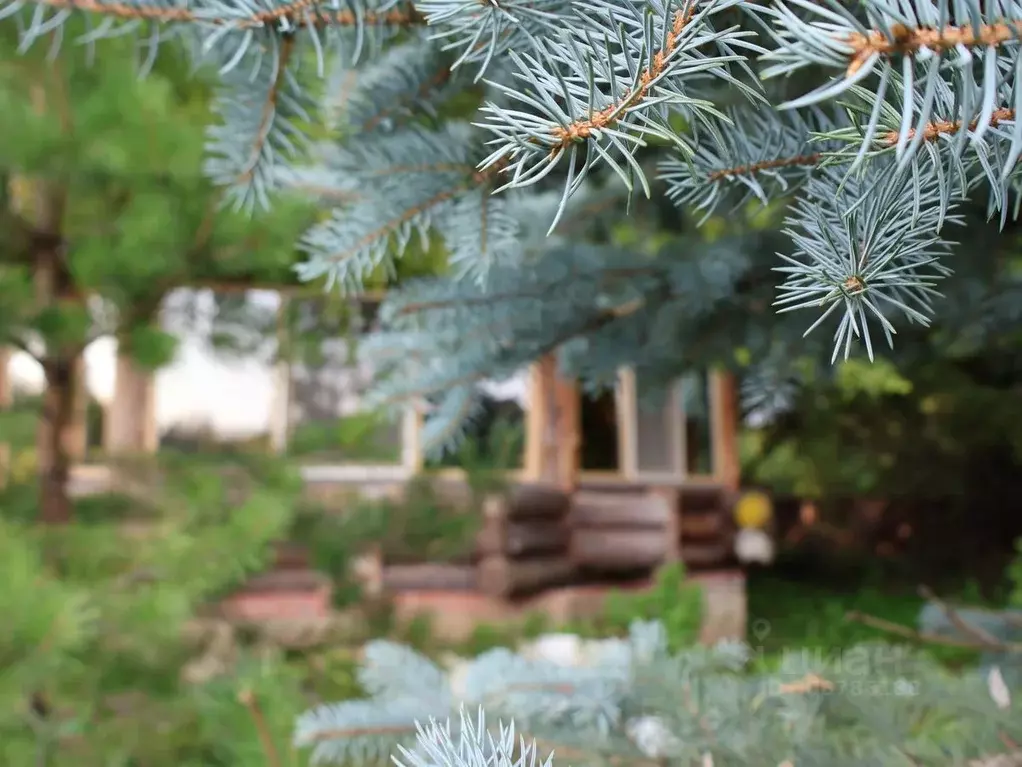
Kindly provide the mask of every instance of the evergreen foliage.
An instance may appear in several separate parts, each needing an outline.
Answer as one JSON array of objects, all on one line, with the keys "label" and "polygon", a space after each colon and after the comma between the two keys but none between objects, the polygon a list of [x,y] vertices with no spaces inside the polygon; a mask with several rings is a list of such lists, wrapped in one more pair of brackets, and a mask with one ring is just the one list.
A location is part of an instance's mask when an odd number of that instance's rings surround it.
[{"label": "evergreen foliage", "polygon": [[[405,765],[541,764],[552,749],[555,764],[794,765],[997,764],[980,759],[1005,752],[1005,744],[1019,743],[1018,696],[1006,698],[997,673],[953,674],[908,649],[879,644],[860,645],[833,656],[795,651],[788,653],[777,670],[766,676],[746,672],[753,650],[739,643],[722,643],[711,649],[669,650],[662,624],[636,622],[627,639],[599,642],[582,664],[562,665],[545,659],[530,659],[506,649],[489,650],[452,675],[405,647],[388,642],[370,643],[359,678],[370,698],[313,709],[299,720],[296,741],[312,749],[314,760],[331,763],[372,763],[395,751],[395,762]],[[516,739],[519,733],[536,744]]]},{"label": "evergreen foliage", "polygon": [[[207,172],[240,210],[266,209],[279,188],[299,187],[332,210],[303,237],[303,279],[322,277],[355,288],[399,258],[416,235],[443,241],[451,273],[401,291],[388,310],[392,324],[379,339],[400,373],[381,389],[383,398],[441,393],[426,437],[446,444],[478,407],[470,384],[560,347],[564,366],[596,386],[626,357],[654,381],[670,381],[685,365],[734,363],[727,346],[745,334],[758,367],[749,383],[752,401],[783,399],[796,324],[769,320],[768,306],[813,316],[809,329],[830,328],[832,338],[799,342],[800,348],[841,358],[861,341],[867,352],[931,321],[940,290],[947,289],[954,225],[973,220],[970,199],[1003,224],[1017,214],[1017,163],[1022,141],[1016,122],[1019,8],[966,0],[842,3],[662,0],[517,0],[485,5],[457,0],[331,0],[311,4],[244,0],[141,1],[128,3],[3,0],[2,11],[22,50],[82,44],[90,51],[108,37],[132,35],[144,71],[171,40],[182,42],[196,66],[219,70],[215,125],[207,130]],[[745,201],[769,203],[765,219],[730,219],[728,237],[711,243],[691,227],[668,243],[621,246],[605,226],[627,207],[624,196],[668,199],[698,218],[727,216]],[[993,329],[1017,321],[1018,275],[954,259],[960,283],[977,278],[986,286],[977,296]],[[464,331],[464,315],[479,334],[451,355],[452,330]],[[601,231],[569,231],[580,219]],[[766,341],[781,332],[790,342],[782,348]]]},{"label": "evergreen foliage", "polygon": [[[88,60],[70,49],[51,55],[42,47],[16,52],[14,29],[8,23],[0,32],[0,144],[0,205],[5,224],[0,229],[0,346],[26,353],[38,362],[46,379],[42,400],[21,399],[13,413],[0,413],[0,430],[8,443],[42,412],[37,463],[41,479],[40,515],[49,521],[65,521],[70,504],[66,493],[70,461],[67,433],[74,428],[76,391],[83,389],[81,361],[86,347],[102,337],[114,337],[119,356],[143,371],[162,367],[174,357],[176,340],[161,329],[160,311],[164,296],[183,283],[224,282],[239,285],[288,281],[297,234],[313,220],[313,210],[305,201],[282,200],[271,214],[254,221],[219,207],[220,192],[202,174],[204,123],[209,119],[210,79],[188,75],[187,60],[179,50],[168,50],[146,80],[139,80],[132,66],[133,42],[113,39]],[[71,19],[66,32],[79,36],[85,28],[81,19]]]},{"label": "evergreen foliage", "polygon": [[12,484],[0,492],[0,575],[5,585],[0,594],[5,628],[0,639],[0,763],[7,765],[101,765],[138,763],[236,767],[261,764],[259,738],[234,695],[238,686],[273,687],[273,727],[285,725],[303,703],[298,689],[278,667],[274,679],[266,679],[268,669],[250,665],[212,686],[192,686],[183,679],[182,668],[203,654],[202,641],[193,637],[195,613],[268,563],[272,543],[286,534],[301,486],[298,478],[271,460],[217,460],[206,456],[199,462],[164,458],[157,464],[122,466],[122,475],[148,482],[158,477],[161,493],[124,491],[120,494],[79,501],[75,523],[58,526],[36,525],[34,488]]},{"label": "evergreen foliage", "polygon": [[[401,256],[414,238],[442,240],[451,273],[395,292],[382,311],[385,326],[369,346],[382,368],[382,399],[436,398],[425,440],[447,444],[479,409],[476,381],[511,374],[540,355],[560,351],[562,364],[592,386],[607,382],[622,363],[636,367],[648,388],[673,381],[684,368],[705,363],[733,364],[737,337],[758,366],[746,381],[750,403],[777,408],[791,383],[792,324],[770,319],[769,307],[814,314],[809,331],[826,325],[834,335],[797,347],[836,360],[861,341],[867,352],[932,321],[939,288],[950,293],[941,308],[984,338],[1018,326],[1019,275],[991,258],[956,259],[957,286],[950,286],[951,227],[975,221],[972,200],[1003,225],[1018,214],[1021,6],[972,0],[756,3],[751,0],[501,0],[484,4],[459,0],[354,0],[293,3],[271,0],[0,0],[5,35],[35,59],[5,61],[4,107],[38,151],[6,154],[4,168],[39,178],[47,210],[5,210],[5,254],[42,251],[52,261],[69,239],[53,230],[55,188],[69,199],[97,201],[66,186],[146,168],[147,110],[160,90],[138,85],[123,61],[108,65],[103,87],[139,97],[113,121],[116,132],[93,143],[75,140],[51,96],[11,106],[10,90],[33,85],[32,63],[71,50],[76,64],[97,45],[135,45],[141,72],[166,65],[179,75],[181,49],[196,67],[219,70],[214,124],[207,132],[205,174],[226,190],[225,200],[261,222],[276,190],[296,187],[332,209],[300,241],[307,257],[298,274],[357,289]],[[750,649],[726,643],[711,650],[669,651],[660,624],[636,624],[629,641],[609,643],[593,665],[566,669],[497,649],[473,661],[455,688],[443,670],[396,644],[371,644],[360,681],[373,698],[314,710],[300,720],[297,739],[324,760],[382,761],[397,747],[407,767],[532,764],[535,751],[516,742],[510,724],[492,737],[481,716],[439,725],[464,703],[485,708],[580,764],[624,758],[686,764],[954,764],[1019,747],[1019,725],[1013,613],[971,637],[989,650],[985,672],[954,676],[923,659],[878,645],[824,659],[796,656],[769,680],[742,674]],[[23,634],[9,648],[16,688],[74,679],[83,644],[121,634],[88,630],[111,618],[166,629],[206,588],[189,568],[172,572],[193,594],[97,607],[51,581],[11,530],[8,563],[22,567],[24,588],[9,596]],[[84,338],[82,307],[64,300],[85,288],[72,283],[55,292],[28,324],[53,339],[62,367]],[[623,235],[617,217],[628,203],[637,216],[671,222],[677,236],[642,243]],[[164,226],[159,203],[140,217],[127,260],[134,268],[153,234],[179,236],[193,227]],[[73,275],[95,275],[127,261],[75,258]],[[725,237],[685,225],[691,213],[709,224],[731,215]],[[0,291],[0,302],[27,295],[24,271],[3,270],[19,289]],[[103,216],[139,198],[122,190],[104,199]],[[164,184],[185,164],[173,159],[149,181]],[[964,633],[947,613],[930,632]],[[156,646],[144,641],[126,648],[141,660]],[[167,552],[180,554],[180,538],[170,535]],[[641,195],[680,206],[640,204]],[[85,92],[85,74],[67,92]],[[280,531],[260,524],[254,538]]]}]

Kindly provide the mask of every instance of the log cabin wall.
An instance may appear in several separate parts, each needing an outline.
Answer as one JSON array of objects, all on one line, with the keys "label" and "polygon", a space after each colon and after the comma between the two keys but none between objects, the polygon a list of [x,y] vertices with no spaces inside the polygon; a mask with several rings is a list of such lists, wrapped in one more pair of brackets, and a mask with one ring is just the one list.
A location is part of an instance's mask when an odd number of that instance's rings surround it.
[{"label": "log cabin wall", "polygon": [[[674,391],[661,412],[651,413],[638,405],[639,382],[632,371],[623,370],[618,389],[611,395],[618,432],[619,472],[589,471],[582,465],[583,399],[575,382],[559,376],[553,355],[539,361],[529,370],[525,425],[525,443],[520,469],[504,472],[508,481],[557,489],[571,496],[569,512],[554,525],[539,512],[513,505],[513,523],[499,522],[510,536],[506,558],[515,565],[489,563],[486,590],[504,595],[525,593],[527,583],[648,574],[663,562],[679,559],[692,571],[733,567],[733,528],[730,511],[738,484],[737,429],[733,383],[729,376],[713,372],[706,376],[704,474],[688,470],[699,465],[686,445],[690,440],[683,408],[675,406],[682,392]],[[411,409],[407,414],[403,467],[369,471],[368,467],[307,467],[304,471],[310,494],[322,499],[355,495],[401,497],[405,481],[422,471],[425,463],[419,447],[420,413]],[[466,486],[467,473],[459,468],[430,469],[435,482],[448,487]],[[494,555],[493,520],[488,516],[483,524],[490,530],[480,543],[480,558]],[[556,560],[563,544],[570,562],[561,567]],[[450,573],[437,573],[426,581],[458,579]],[[550,560],[526,565],[533,554]],[[523,574],[526,566],[534,569],[532,579]],[[658,432],[643,423],[662,426]]]},{"label": "log cabin wall", "polygon": [[553,483],[516,483],[485,496],[479,509],[470,509],[472,494],[455,480],[438,478],[434,485],[443,499],[482,517],[471,560],[455,563],[431,563],[397,564],[379,559],[369,571],[377,574],[374,583],[364,585],[372,592],[387,590],[393,593],[432,591],[476,592],[497,600],[519,600],[558,587],[642,581],[667,562],[684,561],[688,569],[697,573],[719,570],[733,563],[729,517],[717,513],[715,492],[702,487],[699,493],[687,494],[693,513],[682,515],[682,500],[687,495],[676,487],[634,487],[610,493],[581,490],[570,492]]},{"label": "log cabin wall", "polygon": [[[733,377],[717,372],[685,377],[657,403],[648,396],[634,370],[621,370],[615,390],[589,417],[603,423],[608,402],[615,404],[617,423],[616,439],[617,459],[614,470],[588,467],[585,462],[603,453],[585,449],[573,500],[571,550],[580,571],[593,577],[647,574],[664,562],[679,560],[690,570],[710,570],[734,567],[732,509],[739,483],[737,444],[738,419]],[[588,435],[562,435],[562,439],[585,443]],[[579,428],[583,431],[587,423],[584,404]]]}]

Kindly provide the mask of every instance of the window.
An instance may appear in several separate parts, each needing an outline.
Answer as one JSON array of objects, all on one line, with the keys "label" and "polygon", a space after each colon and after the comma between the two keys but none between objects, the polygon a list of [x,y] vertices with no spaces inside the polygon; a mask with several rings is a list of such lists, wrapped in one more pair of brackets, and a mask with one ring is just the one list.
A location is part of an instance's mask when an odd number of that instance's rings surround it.
[{"label": "window", "polygon": [[580,414],[581,445],[579,458],[582,471],[609,472],[621,472],[621,436],[619,426],[618,399],[620,394],[620,385],[611,390],[605,390],[598,393],[581,393]]},{"label": "window", "polygon": [[[116,345],[112,338],[104,337],[93,342],[85,349],[79,368],[79,396],[72,447],[75,461],[88,461],[97,459],[102,448],[105,409],[112,398],[114,377],[114,354]],[[9,407],[12,412],[4,428],[5,436],[13,435],[14,439],[7,443],[15,450],[34,450],[38,424],[38,414],[45,386],[45,376],[42,366],[35,358],[20,350],[8,350],[7,355],[0,355],[5,367],[0,376],[6,376],[6,388],[0,408]]]},{"label": "window", "polygon": [[0,349],[0,362],[4,367],[0,374],[0,412],[3,422],[0,431],[3,435],[0,447],[0,486],[4,481],[9,469],[18,480],[26,480],[35,470],[35,448],[40,398],[44,382],[43,370],[35,359],[21,351],[10,349]]},{"label": "window", "polygon": [[711,385],[712,377],[706,373],[691,373],[683,377],[679,383],[680,408],[684,417],[685,474],[690,475],[710,475],[714,474],[713,457],[713,432]]},{"label": "window", "polygon": [[278,292],[269,290],[220,291],[185,288],[172,291],[165,300],[161,312],[161,323],[164,329],[178,338],[174,361],[157,372],[155,387],[155,415],[160,448],[190,452],[248,450],[269,451],[277,393],[276,359],[278,347],[276,332],[282,297]]},{"label": "window", "polygon": [[117,369],[117,343],[114,338],[107,336],[94,341],[84,350],[84,370],[86,398],[85,411],[85,443],[87,461],[102,460],[104,445],[105,426],[108,416],[108,409],[114,397]]},{"label": "window", "polygon": [[379,306],[377,302],[345,300],[335,296],[323,295],[310,298],[294,298],[289,301],[286,316],[287,352],[286,411],[289,454],[309,462],[357,464],[400,464],[402,460],[402,419],[397,411],[370,410],[363,401],[373,381],[373,361],[359,357],[359,336],[372,328]]},{"label": "window", "polygon": [[636,444],[637,454],[636,465],[638,473],[667,474],[677,474],[681,460],[682,446],[678,431],[680,413],[676,405],[676,391],[671,391],[654,393],[645,391],[641,378],[636,381],[637,386],[636,421]]},{"label": "window", "polygon": [[677,479],[694,476],[713,477],[717,468],[714,463],[715,433],[722,427],[715,423],[713,388],[716,377],[706,372],[687,374],[666,391],[647,384],[631,370],[623,370],[614,391],[597,395],[581,395],[581,470],[592,475],[611,474],[633,479]]}]

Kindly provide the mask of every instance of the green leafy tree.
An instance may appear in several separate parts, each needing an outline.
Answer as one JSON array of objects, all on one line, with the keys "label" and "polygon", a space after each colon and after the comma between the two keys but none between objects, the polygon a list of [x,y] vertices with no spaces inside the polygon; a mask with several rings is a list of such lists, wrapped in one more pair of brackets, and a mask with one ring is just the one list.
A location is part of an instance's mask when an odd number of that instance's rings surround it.
[{"label": "green leafy tree", "polygon": [[[15,54],[9,28],[4,29],[5,53],[0,61],[0,174],[6,194],[3,203],[7,223],[0,247],[0,344],[26,351],[39,362],[46,376],[39,447],[40,518],[54,523],[69,519],[68,474],[73,455],[68,441],[78,419],[82,350],[100,336],[115,336],[120,359],[132,369],[152,370],[166,363],[173,356],[175,340],[160,329],[158,313],[165,294],[182,284],[215,282],[235,285],[293,283],[294,239],[314,219],[309,205],[281,203],[274,211],[253,221],[220,207],[220,192],[201,174],[205,124],[209,116],[210,83],[188,75],[182,56],[165,56],[148,79],[139,80],[131,67],[132,43],[125,41],[102,48],[90,62],[83,52],[69,47],[54,59],[38,48],[23,56]],[[131,384],[126,372],[121,373],[121,384]]]}]

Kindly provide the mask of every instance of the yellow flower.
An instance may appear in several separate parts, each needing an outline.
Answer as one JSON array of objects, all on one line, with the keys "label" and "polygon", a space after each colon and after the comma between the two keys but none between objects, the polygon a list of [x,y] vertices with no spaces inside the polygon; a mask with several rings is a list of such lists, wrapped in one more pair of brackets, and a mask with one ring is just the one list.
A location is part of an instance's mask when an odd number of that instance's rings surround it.
[{"label": "yellow flower", "polygon": [[772,516],[772,504],[770,499],[766,494],[756,491],[743,494],[735,506],[734,515],[737,525],[743,529],[757,529],[765,527],[770,521]]}]

